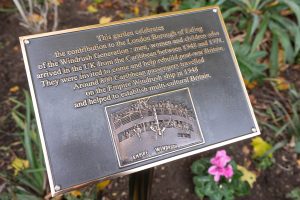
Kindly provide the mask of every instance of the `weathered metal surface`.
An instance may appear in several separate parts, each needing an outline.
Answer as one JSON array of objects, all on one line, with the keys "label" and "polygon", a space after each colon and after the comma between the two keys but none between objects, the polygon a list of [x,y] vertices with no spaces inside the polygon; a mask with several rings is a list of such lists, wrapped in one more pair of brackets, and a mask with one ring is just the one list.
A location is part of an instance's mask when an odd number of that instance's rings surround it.
[{"label": "weathered metal surface", "polygon": [[127,174],[247,138],[258,135],[259,131],[223,21],[217,7],[205,8],[118,22],[102,26],[94,26],[23,37],[20,39],[43,146],[52,194],[56,194],[79,185],[109,177]]}]

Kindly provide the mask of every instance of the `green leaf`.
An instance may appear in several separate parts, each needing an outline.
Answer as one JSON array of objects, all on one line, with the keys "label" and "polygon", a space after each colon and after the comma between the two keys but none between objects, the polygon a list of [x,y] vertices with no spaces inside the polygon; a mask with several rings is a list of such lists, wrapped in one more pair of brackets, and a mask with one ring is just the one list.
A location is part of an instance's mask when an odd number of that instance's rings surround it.
[{"label": "green leaf", "polygon": [[233,190],[236,188],[232,189],[228,187],[224,186],[223,186],[222,190],[223,196],[224,198],[222,199],[227,200],[233,200],[235,199],[234,196],[235,191]]},{"label": "green leaf", "polygon": [[261,64],[257,61],[265,56],[266,56],[266,52],[262,51],[250,52],[251,47],[247,44],[246,43],[242,44],[235,42],[233,45],[241,71],[245,79],[251,82],[252,81],[261,77],[264,76],[264,70],[266,69],[266,65],[265,64]]},{"label": "green leaf", "polygon": [[233,7],[231,8],[230,8],[226,10],[222,13],[222,15],[225,21],[229,16],[230,16],[237,12],[243,11],[242,10],[242,8],[240,7]]},{"label": "green leaf", "polygon": [[257,164],[257,168],[263,170],[265,170],[273,165],[274,161],[275,163],[274,159],[273,159],[269,157],[265,157],[261,159],[260,159]]},{"label": "green leaf", "polygon": [[24,200],[22,199],[26,200],[24,199],[29,200],[41,200],[41,198],[36,197],[36,196],[28,194],[17,194],[16,197],[17,195],[17,199]]},{"label": "green leaf", "polygon": [[270,76],[273,77],[277,77],[279,72],[278,56],[279,48],[279,42],[278,37],[277,35],[273,35],[272,40],[272,44],[270,58]]},{"label": "green leaf", "polygon": [[292,11],[293,11],[297,18],[298,24],[300,24],[300,7],[295,1],[291,0],[280,0],[280,2],[283,2],[289,6]]},{"label": "green leaf", "polygon": [[240,17],[239,21],[238,22],[238,26],[237,24],[238,28],[239,29],[246,29],[248,24],[247,25],[248,20],[244,17]]},{"label": "green leaf", "polygon": [[207,184],[205,186],[203,192],[204,190],[205,195],[211,197],[211,195],[216,193],[217,191],[215,186],[217,185],[212,181],[209,182],[207,182]]},{"label": "green leaf", "polygon": [[288,128],[289,124],[290,123],[287,123],[280,127],[276,126],[273,125],[266,122],[260,122],[262,125],[267,127],[273,131],[275,132],[275,137],[279,137],[278,136],[283,134],[286,129]]},{"label": "green leaf", "polygon": [[172,0],[161,0],[161,6],[165,9],[163,10],[169,11],[170,9],[171,4]]},{"label": "green leaf", "polygon": [[258,15],[256,14],[252,14],[253,18],[252,16],[252,23],[251,25],[250,32],[248,33],[246,38],[248,38],[250,39],[245,41],[249,41],[251,40],[254,33],[257,29],[259,25],[260,20]]},{"label": "green leaf", "polygon": [[12,113],[12,117],[16,123],[18,127],[21,127],[19,128],[25,129],[25,124],[21,117],[18,115],[18,112],[12,112],[11,115]]},{"label": "green leaf", "polygon": [[205,184],[206,183],[210,182],[212,179],[210,177],[206,176],[195,176],[194,178],[193,176],[193,181],[196,186],[203,187]]},{"label": "green leaf", "polygon": [[295,42],[295,57],[299,54],[300,48],[300,26],[296,27],[294,27],[295,33],[295,40],[294,38]]},{"label": "green leaf", "polygon": [[103,3],[104,0],[93,0],[94,3],[98,4]]},{"label": "green leaf", "polygon": [[249,194],[250,192],[250,186],[248,182],[240,182],[237,187],[235,191],[237,196],[244,196]]},{"label": "green leaf", "polygon": [[300,200],[300,188],[295,188],[285,196],[287,197],[285,198],[288,198],[294,200]]},{"label": "green leaf", "polygon": [[31,103],[29,94],[27,92],[25,93],[26,105],[25,103],[26,109],[26,120],[24,132],[24,144],[26,155],[26,157],[29,161],[31,167],[34,168],[35,166],[34,158],[33,153],[33,152],[30,135],[31,116]]},{"label": "green leaf", "polygon": [[18,124],[20,140],[21,140],[25,152],[26,158],[29,162],[29,168],[20,172],[15,178],[18,183],[18,187],[23,188],[21,189],[27,193],[25,194],[32,195],[42,197],[45,192],[45,178],[44,162],[43,158],[42,149],[37,131],[36,120],[35,122],[34,116],[32,102],[31,98],[28,92],[24,92],[25,99],[25,103],[21,103],[16,100],[12,101],[16,104],[12,111],[12,115],[16,123]]},{"label": "green leaf", "polygon": [[213,192],[210,196],[209,194],[210,200],[222,200],[223,195],[221,193],[217,192]]},{"label": "green leaf", "polygon": [[272,154],[276,151],[280,149],[286,145],[287,143],[286,141],[282,141],[280,142],[279,142],[272,146],[272,148],[270,150],[266,151],[262,157],[268,157],[268,155]]},{"label": "green leaf", "polygon": [[209,161],[206,159],[200,159],[202,160],[198,160],[193,163],[191,167],[192,172],[195,174],[199,175],[203,175],[206,171],[209,164]]},{"label": "green leaf", "polygon": [[295,145],[295,152],[299,154],[300,152],[300,140],[297,140],[297,141]]},{"label": "green leaf", "polygon": [[300,107],[300,99],[298,100],[292,104],[292,116],[288,115],[287,115],[289,123],[289,132],[293,135],[295,135],[297,139],[300,139]]},{"label": "green leaf", "polygon": [[269,17],[268,16],[264,16],[263,20],[260,26],[260,29],[255,38],[252,45],[251,52],[257,51],[256,50],[262,41],[263,39],[268,26],[269,21]]},{"label": "green leaf", "polygon": [[293,63],[294,59],[294,51],[291,43],[290,38],[286,31],[285,31],[280,27],[278,25],[271,21],[269,24],[269,25],[271,32],[277,36],[281,44],[282,45],[285,52],[285,60],[290,63]]},{"label": "green leaf", "polygon": [[266,5],[267,4],[268,4],[274,1],[275,0],[261,0],[263,1],[258,1],[260,2],[258,6],[257,5],[257,10],[259,10],[263,9]]},{"label": "green leaf", "polygon": [[195,187],[195,192],[198,197],[202,200],[204,198],[205,194],[202,187]]},{"label": "green leaf", "polygon": [[181,9],[183,10],[187,9],[196,8],[204,6],[203,2],[202,1],[190,0],[186,0],[182,2],[180,6]]},{"label": "green leaf", "polygon": [[295,35],[295,28],[298,29],[298,27],[296,23],[290,19],[282,16],[282,15],[279,14],[281,13],[273,13],[271,16],[271,18],[275,24],[276,23],[278,26],[279,27],[287,30],[290,34]]}]

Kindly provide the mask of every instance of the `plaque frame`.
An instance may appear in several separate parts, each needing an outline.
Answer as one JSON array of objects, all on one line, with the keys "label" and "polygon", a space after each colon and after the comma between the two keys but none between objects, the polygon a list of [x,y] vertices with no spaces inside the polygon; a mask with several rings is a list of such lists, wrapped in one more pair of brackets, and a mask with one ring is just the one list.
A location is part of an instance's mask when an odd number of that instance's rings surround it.
[{"label": "plaque frame", "polygon": [[[253,137],[261,134],[259,128],[246,88],[244,84],[241,72],[227,31],[224,20],[221,13],[219,6],[207,6],[207,7],[171,12],[149,16],[141,17],[118,21],[100,25],[100,24],[86,26],[82,27],[63,30],[38,34],[19,37],[28,81],[37,124],[42,147],[49,183],[51,194],[52,196],[56,196],[64,193],[99,181],[126,175],[150,168],[166,163],[196,154],[213,149],[233,143]],[[34,88],[25,46],[30,43],[30,39],[45,37],[55,35],[63,34],[73,32],[77,32],[85,30],[94,29],[103,27],[142,21],[152,19],[156,19],[170,16],[174,16],[184,14],[202,11],[206,10],[211,10],[217,14],[220,20],[220,23],[225,36],[226,42],[229,48],[231,57],[234,63],[234,66],[237,72],[250,113],[254,123],[255,127],[252,128],[251,133],[225,141],[201,148],[172,157],[162,160],[156,161],[152,163],[142,166],[116,173],[109,176],[105,176],[100,179],[99,178],[77,185],[72,186],[67,188],[61,189],[59,185],[55,185],[52,174],[43,131],[36,96]]]}]

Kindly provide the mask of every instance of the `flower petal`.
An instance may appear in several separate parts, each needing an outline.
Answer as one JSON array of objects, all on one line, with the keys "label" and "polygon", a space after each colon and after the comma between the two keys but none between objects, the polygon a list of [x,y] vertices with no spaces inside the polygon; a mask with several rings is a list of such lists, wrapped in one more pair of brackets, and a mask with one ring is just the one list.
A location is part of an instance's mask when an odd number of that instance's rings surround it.
[{"label": "flower petal", "polygon": [[220,173],[218,169],[218,167],[213,165],[214,166],[212,166],[208,169],[208,173],[212,175],[219,174]]},{"label": "flower petal", "polygon": [[214,181],[217,182],[219,182],[221,176],[219,175],[215,175],[214,177]]},{"label": "flower petal", "polygon": [[234,174],[232,166],[230,164],[225,168],[224,169],[224,174],[223,175],[228,179],[230,179],[233,175]]},{"label": "flower petal", "polygon": [[225,150],[219,150],[218,152],[217,150],[216,156],[218,157],[222,157],[227,155]]},{"label": "flower petal", "polygon": [[217,151],[216,156],[210,160],[211,164],[215,165],[219,167],[225,167],[227,163],[231,161],[231,157],[230,157],[227,155],[225,150],[219,150],[221,151]]}]

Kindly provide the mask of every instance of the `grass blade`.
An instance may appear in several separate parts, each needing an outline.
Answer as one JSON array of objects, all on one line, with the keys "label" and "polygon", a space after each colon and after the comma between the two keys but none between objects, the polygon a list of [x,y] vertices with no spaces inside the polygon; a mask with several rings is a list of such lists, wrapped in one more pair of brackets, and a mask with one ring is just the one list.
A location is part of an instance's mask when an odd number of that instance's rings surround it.
[{"label": "grass blade", "polygon": [[277,77],[279,70],[278,56],[279,48],[279,42],[278,37],[277,35],[273,35],[272,40],[272,44],[270,56],[270,76],[273,77]]},{"label": "grass blade", "polygon": [[265,16],[262,22],[260,27],[260,31],[257,34],[254,40],[251,48],[251,52],[257,51],[256,50],[262,41],[263,39],[268,26],[269,20],[270,19],[266,16]]}]

